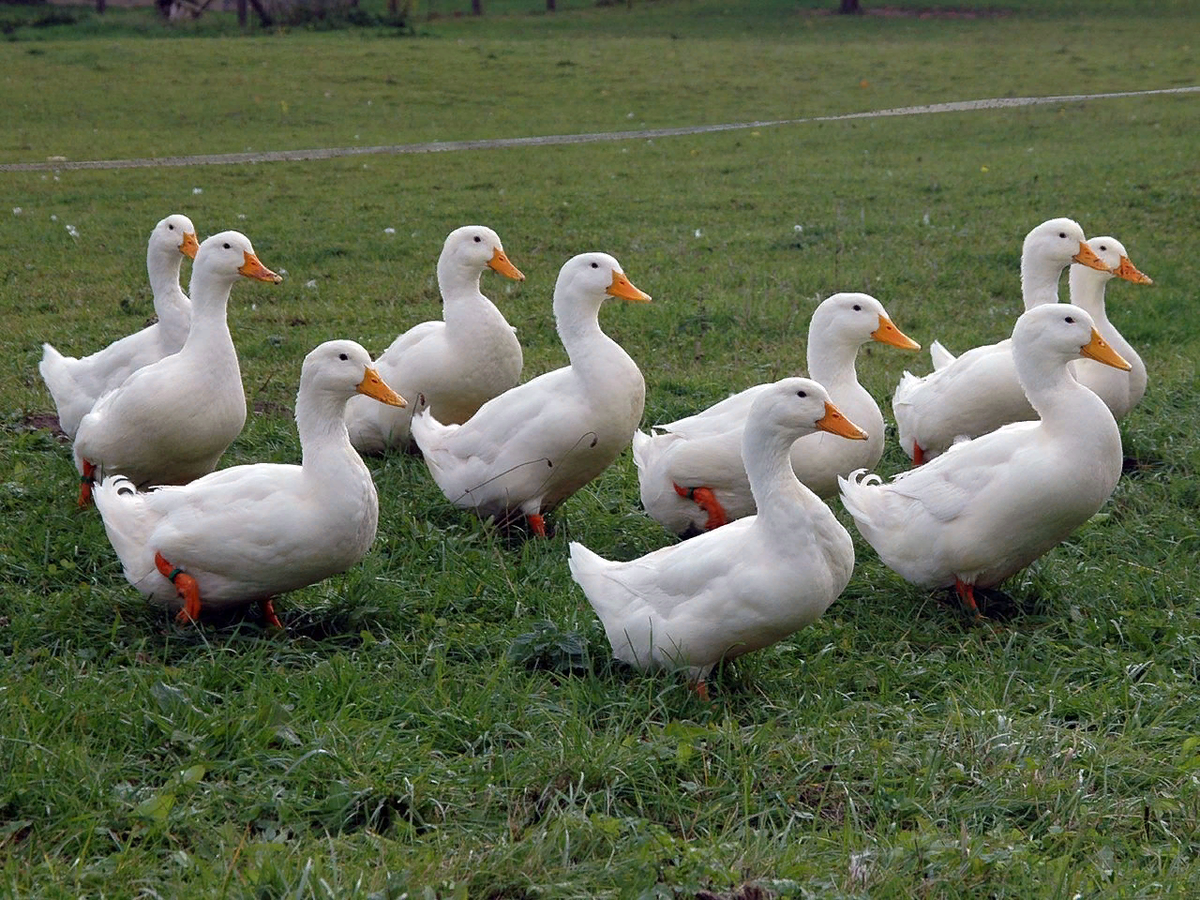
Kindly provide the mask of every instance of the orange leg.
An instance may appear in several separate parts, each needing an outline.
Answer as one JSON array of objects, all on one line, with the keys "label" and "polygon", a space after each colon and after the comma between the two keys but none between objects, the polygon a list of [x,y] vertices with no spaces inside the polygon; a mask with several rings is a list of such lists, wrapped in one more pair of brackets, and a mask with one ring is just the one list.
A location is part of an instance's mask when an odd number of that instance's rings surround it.
[{"label": "orange leg", "polygon": [[960,600],[978,622],[982,617],[974,598],[973,585],[962,581],[956,577],[955,582],[955,588]]},{"label": "orange leg", "polygon": [[925,455],[923,450],[919,445],[914,442],[913,447],[913,454],[912,458],[915,466],[922,465],[925,461]]},{"label": "orange leg", "polygon": [[260,601],[260,606],[264,621],[270,626],[279,629],[283,629],[283,624],[276,614],[271,597]]},{"label": "orange leg", "polygon": [[705,702],[710,702],[710,697],[707,686],[707,683],[703,678],[693,685],[693,689],[699,699]]},{"label": "orange leg", "polygon": [[83,472],[80,481],[80,491],[77,503],[80,508],[88,506],[92,501],[92,487],[94,483],[95,465],[86,460],[82,460]]},{"label": "orange leg", "polygon": [[534,534],[539,537],[547,537],[547,535],[544,518],[541,514],[531,514],[526,517],[530,528]]},{"label": "orange leg", "polygon": [[710,531],[727,524],[728,520],[725,510],[711,489],[706,487],[686,488],[673,483],[673,487],[677,494],[696,503],[708,516],[705,526],[705,531]]},{"label": "orange leg", "polygon": [[195,578],[187,574],[167,561],[159,551],[155,553],[155,564],[161,574],[172,582],[184,604],[176,616],[176,621],[181,624],[197,621],[201,607],[201,603],[198,586]]}]

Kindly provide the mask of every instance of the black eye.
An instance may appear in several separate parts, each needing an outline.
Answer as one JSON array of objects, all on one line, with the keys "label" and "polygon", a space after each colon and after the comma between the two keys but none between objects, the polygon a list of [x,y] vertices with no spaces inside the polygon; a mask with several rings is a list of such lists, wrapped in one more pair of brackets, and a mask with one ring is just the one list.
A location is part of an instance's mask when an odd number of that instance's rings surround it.
[{"label": "black eye", "polygon": [[1064,321],[1069,324],[1074,324],[1075,320],[1073,316],[1067,316]]},{"label": "black eye", "polygon": [[1064,232],[1060,232],[1059,235],[1060,238],[1064,238],[1064,240],[1067,236]]},{"label": "black eye", "polygon": [[591,266],[594,269],[600,268],[599,267],[598,263],[592,261]]},{"label": "black eye", "polygon": [[1099,249],[1103,251],[1105,251],[1108,249],[1107,245],[1100,245]]},{"label": "black eye", "polygon": [[861,311],[862,308],[860,304],[856,304],[852,307],[854,311]]},{"label": "black eye", "polygon": [[807,395],[805,391],[801,390],[799,392],[798,390],[796,396],[800,398],[805,398]]},{"label": "black eye", "polygon": [[231,245],[227,242],[226,241],[223,245],[224,250],[225,249],[231,249]]},{"label": "black eye", "polygon": [[477,243],[483,242],[482,241],[481,237],[475,235],[474,240]]},{"label": "black eye", "polygon": [[349,359],[348,354],[347,354],[343,352],[339,354],[339,359],[343,361],[345,361]]},{"label": "black eye", "polygon": [[174,230],[174,225],[169,223],[168,225],[168,229],[170,230]]}]

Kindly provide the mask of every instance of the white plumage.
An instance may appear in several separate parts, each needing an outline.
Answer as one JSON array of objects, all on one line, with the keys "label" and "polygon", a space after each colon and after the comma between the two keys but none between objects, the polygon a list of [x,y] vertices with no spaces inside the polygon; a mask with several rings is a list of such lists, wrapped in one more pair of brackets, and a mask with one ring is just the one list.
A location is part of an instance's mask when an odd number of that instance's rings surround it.
[{"label": "white plumage", "polygon": [[[469,418],[484,402],[519,383],[523,361],[522,350],[513,329],[498,308],[480,290],[480,277],[486,268],[520,282],[525,276],[508,260],[498,235],[490,228],[474,225],[456,229],[446,238],[437,265],[438,284],[443,301],[443,320],[419,323],[398,336],[375,363],[382,377],[408,398],[422,396],[434,416],[443,423],[460,423]],[[410,423],[413,407],[399,408],[382,405],[364,397],[354,397],[347,406],[346,419],[352,443],[362,453],[377,453],[392,448],[406,448],[411,444]]]},{"label": "white plumage", "polygon": [[[742,391],[697,414],[658,427],[659,434],[634,433],[633,454],[638,470],[641,500],[648,514],[677,535],[700,531],[755,513],[755,503],[741,455],[742,434],[752,402],[771,385],[761,384]],[[850,441],[829,433],[812,433],[792,444],[791,463],[799,480],[822,498],[837,493],[837,477],[858,468],[875,466],[884,451],[884,421],[877,403],[857,380],[856,359],[860,347],[874,340],[909,350],[920,346],[897,329],[878,300],[863,293],[837,293],[824,300],[813,313],[808,333],[807,352],[808,375],[825,387],[835,405],[869,434],[866,441]],[[697,502],[680,493],[677,486],[695,497],[697,488],[712,492]]]},{"label": "white plumage", "polygon": [[[943,452],[959,437],[976,437],[1010,422],[1032,419],[1035,415],[1017,378],[1009,339],[998,343],[977,347],[953,359],[940,345],[934,356],[935,371],[921,378],[905,372],[893,395],[892,407],[898,428],[900,445],[906,454],[920,463]],[[1025,309],[1058,301],[1057,288],[1062,271],[1073,262],[1108,270],[1085,243],[1082,227],[1068,218],[1047,220],[1029,232],[1024,241],[1021,259],[1021,287]]]},{"label": "white plumage", "polygon": [[943,455],[884,484],[878,477],[860,471],[840,480],[843,502],[861,533],[888,566],[912,583],[928,588],[956,586],[968,607],[974,610],[973,586],[989,587],[1020,570],[1055,546],[1098,510],[1116,486],[1122,466],[1121,438],[1113,417],[1101,400],[1069,374],[1068,363],[1082,354],[1119,368],[1129,366],[1102,341],[1086,311],[1066,303],[1034,307],[1019,318],[1011,337],[1017,374],[1040,419],[1013,423],[974,439],[956,443]]},{"label": "white plumage", "polygon": [[190,329],[191,303],[178,284],[183,257],[195,258],[198,246],[195,228],[188,216],[174,214],[159,221],[152,232],[147,245],[147,269],[157,321],[135,333],[125,336],[93,354],[80,358],[64,356],[49,343],[43,344],[43,356],[39,370],[55,402],[60,427],[72,440],[76,436],[80,422],[102,395],[119,386],[133,371],[177,352],[182,346]]},{"label": "white plumage", "polygon": [[194,260],[190,290],[193,305],[191,329],[180,351],[133,372],[120,386],[101,397],[81,422],[74,446],[75,465],[87,480],[96,468],[98,476],[120,473],[138,486],[184,483],[214,470],[221,455],[243,428],[247,410],[238,360],[226,319],[226,307],[233,284],[242,277],[277,283],[283,279],[260,263],[248,238],[236,231],[226,231],[203,241]]},{"label": "white plumage", "polygon": [[810,379],[792,378],[762,386],[748,413],[741,450],[759,512],[731,524],[628,562],[607,561],[577,542],[570,545],[570,571],[602,621],[615,657],[642,669],[661,667],[687,670],[693,682],[700,682],[715,663],[773,644],[819,617],[848,584],[855,558],[851,538],[827,506],[797,479],[789,463],[789,451],[795,440],[822,428],[862,440],[866,436],[836,410],[824,388]]},{"label": "white plumage", "polygon": [[[143,493],[121,474],[108,477],[95,489],[95,501],[130,584],[155,602],[179,610],[181,620],[195,619],[201,607],[216,609],[262,601],[351,568],[366,553],[375,537],[379,503],[370,473],[349,441],[344,422],[345,403],[356,392],[389,404],[404,403],[373,371],[367,351],[352,341],[329,341],[310,352],[304,361],[295,413],[303,455],[302,465],[254,464],[222,469],[185,485],[159,488]],[[191,607],[178,593],[193,578],[197,595]],[[158,558],[186,577],[171,583]]]},{"label": "white plumage", "polygon": [[1153,281],[1137,269],[1129,258],[1123,245],[1110,235],[1087,240],[1088,245],[1112,271],[1106,272],[1075,264],[1070,267],[1068,278],[1071,302],[1087,311],[1092,317],[1099,332],[1108,344],[1130,364],[1131,368],[1128,372],[1087,359],[1072,361],[1070,368],[1075,377],[1103,400],[1118,421],[1128,414],[1144,395],[1148,381],[1146,366],[1138,354],[1107,316],[1105,296],[1107,283],[1115,277],[1138,284],[1149,284]]},{"label": "white plumage", "polygon": [[614,296],[638,303],[651,298],[631,284],[612,255],[586,252],[571,259],[560,270],[554,292],[554,312],[558,331],[571,365],[548,372],[492,398],[462,425],[442,424],[425,408],[412,418],[412,433],[431,474],[449,501],[486,518],[506,519],[516,514],[528,517],[535,532],[542,533],[542,516],[601,473],[628,444],[642,416],[645,386],[640,370],[626,352],[600,329],[598,312],[605,299]]}]

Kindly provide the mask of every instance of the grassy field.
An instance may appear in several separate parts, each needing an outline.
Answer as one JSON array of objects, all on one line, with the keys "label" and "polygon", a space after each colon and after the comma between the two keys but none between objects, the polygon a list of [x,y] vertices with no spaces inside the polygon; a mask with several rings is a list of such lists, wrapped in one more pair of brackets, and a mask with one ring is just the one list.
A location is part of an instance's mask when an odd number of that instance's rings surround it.
[{"label": "grassy field", "polygon": [[[1200,100],[1184,95],[777,127],[664,139],[244,166],[0,173],[0,351],[0,670],[0,893],[14,896],[601,897],[802,896],[1189,897],[1200,894],[1200,590],[1200,419],[1196,328]],[[1020,308],[1017,266],[1024,232],[1056,214],[1123,241],[1154,287],[1112,284],[1109,314],[1148,362],[1150,391],[1122,426],[1129,469],[1106,508],[1071,539],[1008,584],[977,627],[951,602],[904,584],[861,541],[850,587],[816,625],[721,672],[704,704],[677,677],[637,675],[612,664],[602,629],[566,571],[566,543],[574,538],[608,557],[631,558],[670,541],[640,510],[629,454],[559,510],[549,541],[500,534],[448,506],[416,457],[371,459],[382,503],[379,539],[360,567],[277,603],[287,633],[265,632],[254,619],[179,629],[126,584],[95,510],[77,511],[69,448],[43,426],[53,407],[36,371],[42,340],[79,355],[140,327],[153,312],[144,267],[146,235],[166,213],[186,212],[204,234],[237,227],[285,283],[236,287],[229,315],[254,413],[224,464],[299,457],[290,412],[303,355],[323,339],[351,336],[378,353],[397,332],[440,313],[433,268],[445,233],[470,221],[494,226],[526,283],[484,282],[523,340],[527,378],[564,362],[549,312],[558,267],[582,250],[611,251],[654,304],[605,308],[601,323],[640,363],[647,379],[646,425],[691,412],[739,388],[799,370],[810,311],[833,290],[868,290],[913,338],[959,349],[1005,336]],[[409,29],[235,31],[217,16],[172,35],[138,10],[11,30],[0,48],[0,163],[409,143],[796,118],[950,100],[1178,87],[1195,82],[1199,13],[1186,3],[1009,3],[1007,15],[982,18],[838,17],[806,12],[835,5],[662,0],[607,7],[562,2],[552,18],[511,0],[478,21],[421,5]],[[928,371],[928,356],[879,347],[860,357],[861,381],[885,402],[903,370]],[[880,472],[904,468],[893,432]]]}]

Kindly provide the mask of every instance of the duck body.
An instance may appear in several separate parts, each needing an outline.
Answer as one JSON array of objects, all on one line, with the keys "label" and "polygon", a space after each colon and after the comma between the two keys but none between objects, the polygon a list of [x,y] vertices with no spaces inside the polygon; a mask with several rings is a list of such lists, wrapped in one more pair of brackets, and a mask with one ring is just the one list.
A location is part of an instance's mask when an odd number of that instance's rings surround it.
[{"label": "duck body", "polygon": [[761,388],[748,416],[743,435],[743,454],[759,512],[680,544],[668,546],[629,562],[607,561],[577,542],[570,545],[570,569],[602,622],[615,657],[640,669],[683,669],[698,683],[716,663],[773,644],[819,617],[844,589],[854,568],[853,541],[826,505],[798,480],[790,467],[789,450],[795,439],[834,422],[844,436],[866,436],[832,407],[828,393],[812,379],[790,378]]},{"label": "duck body", "polygon": [[480,517],[504,520],[518,514],[536,518],[548,512],[604,470],[629,443],[644,408],[644,380],[636,364],[620,346],[600,330],[598,308],[609,295],[637,302],[650,299],[627,280],[615,258],[599,252],[572,257],[562,268],[555,288],[554,307],[557,327],[571,364],[534,378],[491,399],[463,424],[443,424],[426,408],[412,418],[412,434],[435,481],[453,505],[474,510]]},{"label": "duck body", "polygon": [[[709,489],[729,522],[754,513],[756,507],[741,453],[743,432],[752,404],[770,385],[763,384],[746,389],[693,416],[659,427],[660,434],[635,433],[632,450],[638,471],[641,500],[646,511],[669,530],[681,535],[707,530],[715,525],[711,512],[686,495],[698,488]],[[870,436],[865,440],[850,440],[821,430],[807,434],[792,445],[789,455],[797,478],[821,498],[837,493],[837,478],[861,467],[873,467],[882,455],[884,443],[884,418],[875,400],[857,380],[856,357],[861,346],[873,340],[912,350],[920,347],[897,329],[878,300],[863,293],[841,293],[830,296],[817,307],[810,322],[807,349],[808,374],[826,388],[833,403]]]},{"label": "duck body", "polygon": [[191,329],[179,352],[136,370],[120,386],[103,396],[81,422],[73,449],[77,467],[86,479],[95,468],[101,475],[121,473],[138,488],[154,484],[182,484],[213,471],[222,453],[241,431],[247,414],[238,360],[226,320],[226,306],[233,284],[242,277],[278,283],[281,277],[262,266],[246,236],[230,230],[205,239],[196,255],[191,283],[193,310]]},{"label": "duck body", "polygon": [[1074,380],[1066,366],[1083,352],[1110,365],[1128,365],[1101,340],[1085,310],[1066,304],[1036,307],[1021,316],[1013,332],[1013,353],[1020,378],[1040,419],[1009,424],[975,439],[959,442],[939,457],[886,483],[861,471],[841,480],[841,497],[861,533],[887,565],[907,580],[924,587],[991,587],[1026,566],[1059,543],[1098,510],[1116,486],[1122,465],[1121,437],[1111,413],[1095,394]]},{"label": "duck body", "polygon": [[1110,235],[1088,239],[1087,244],[1112,271],[1106,272],[1077,264],[1070,267],[1068,279],[1071,302],[1087,311],[1095,322],[1097,330],[1105,340],[1131,367],[1128,372],[1087,359],[1074,360],[1069,366],[1075,378],[1099,396],[1109,408],[1118,422],[1137,405],[1145,394],[1148,382],[1147,369],[1141,357],[1108,318],[1105,302],[1106,287],[1113,277],[1139,284],[1152,284],[1152,280],[1137,269],[1128,256],[1123,244]]},{"label": "duck body", "polygon": [[[480,290],[481,273],[489,268],[513,280],[524,280],[523,274],[510,262],[494,230],[481,226],[465,226],[452,232],[446,239],[438,263],[438,282],[443,301],[443,320],[423,322],[399,335],[375,363],[380,375],[404,395],[415,399],[422,396],[435,417],[443,423],[462,423],[472,416],[486,401],[519,383],[524,357],[514,331],[498,308]],[[352,443],[362,453],[378,453],[393,448],[408,449],[411,444],[410,422],[413,407],[398,408],[380,404],[366,397],[354,397],[348,405],[346,419]]]},{"label": "duck body", "polygon": [[119,475],[106,478],[95,490],[95,501],[130,584],[156,603],[173,609],[183,606],[177,587],[155,562],[158,555],[196,582],[203,607],[216,610],[263,600],[314,583],[353,566],[368,551],[376,533],[379,503],[370,473],[350,443],[342,417],[347,399],[357,390],[386,403],[404,402],[373,373],[367,351],[352,341],[330,341],[318,347],[306,357],[295,411],[304,458],[301,465],[259,464],[237,466],[218,471],[186,484],[139,492],[131,481]]},{"label": "duck body", "polygon": [[194,226],[188,217],[176,214],[162,219],[155,227],[148,242],[147,267],[157,321],[135,333],[125,336],[93,354],[80,358],[64,356],[49,343],[44,344],[39,370],[55,402],[61,429],[73,440],[76,436],[80,422],[101,396],[119,386],[134,371],[180,350],[189,332],[191,303],[178,284],[183,256],[194,258],[198,245]]},{"label": "duck body", "polygon": [[[893,395],[892,407],[897,424],[900,444],[905,453],[919,463],[937,456],[959,439],[979,436],[1010,422],[1034,419],[1036,414],[1020,385],[1012,358],[1012,343],[1007,340],[979,347],[953,358],[939,344],[934,356],[936,370],[921,378],[905,372]],[[1021,285],[1025,309],[1058,301],[1057,286],[1062,270],[1073,262],[1108,270],[1084,241],[1083,229],[1074,220],[1059,218],[1046,221],[1029,232],[1024,241],[1021,260]]]}]

